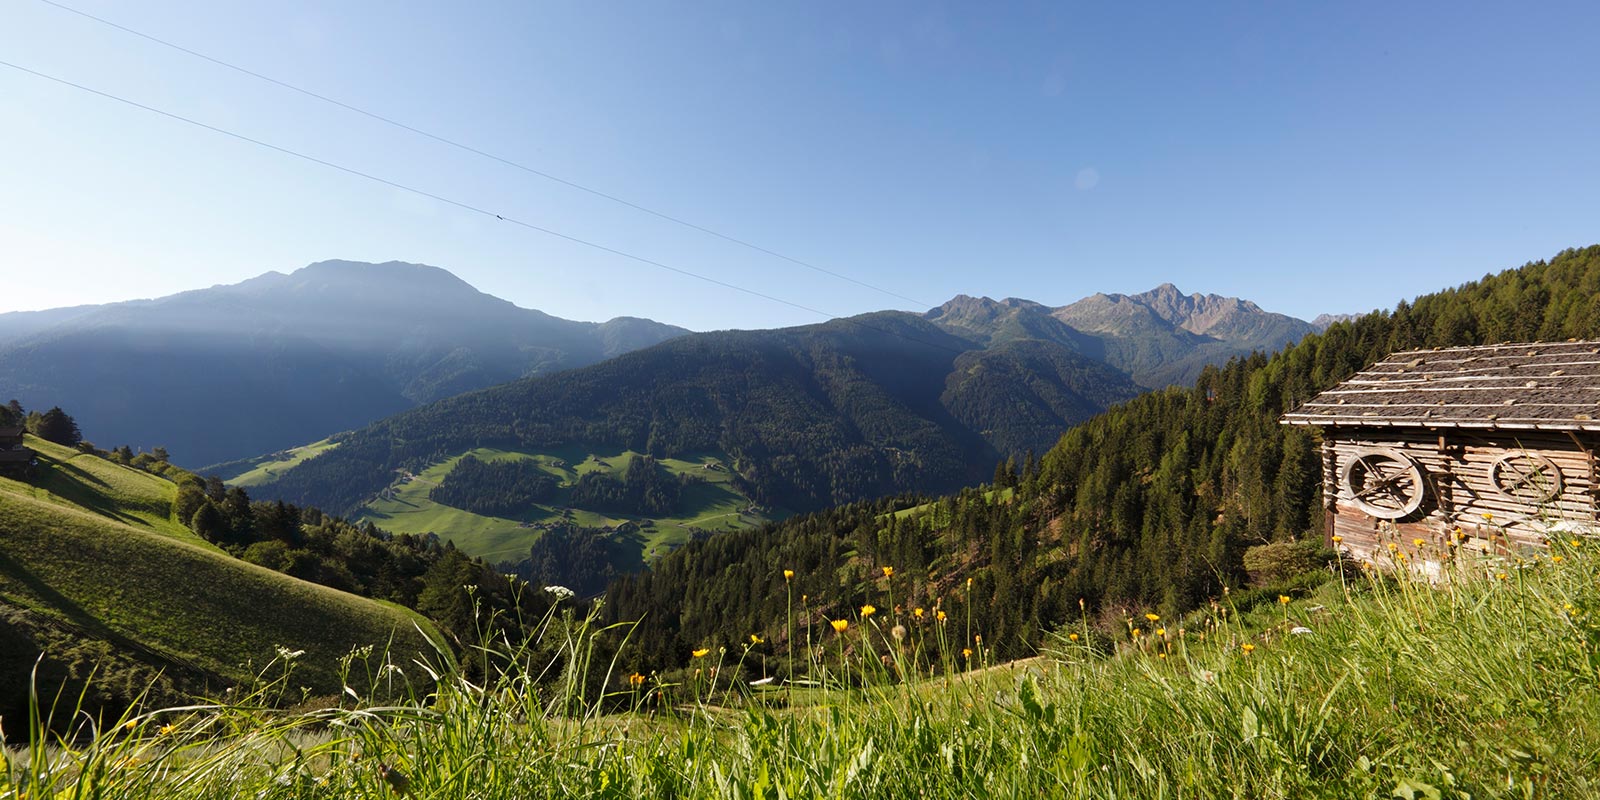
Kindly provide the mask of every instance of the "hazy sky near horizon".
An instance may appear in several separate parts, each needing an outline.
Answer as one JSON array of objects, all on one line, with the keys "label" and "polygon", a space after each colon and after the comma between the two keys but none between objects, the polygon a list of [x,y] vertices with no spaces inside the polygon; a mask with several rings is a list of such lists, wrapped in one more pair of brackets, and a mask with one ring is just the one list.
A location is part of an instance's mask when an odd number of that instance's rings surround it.
[{"label": "hazy sky near horizon", "polygon": [[[1139,292],[1169,280],[1185,290],[1241,296],[1293,316],[1369,310],[1600,240],[1600,74],[1592,61],[1600,8],[1592,4],[1348,3],[707,3],[129,2],[59,0],[86,12],[906,296],[892,297],[684,228],[173,51],[36,0],[0,0],[0,59],[510,217],[833,314],[933,306],[960,292],[1062,304],[1094,292]],[[645,316],[699,330],[813,323],[819,317],[222,136],[0,65],[0,312],[164,295],[331,259],[416,261],[446,268],[486,292],[569,319]]]}]

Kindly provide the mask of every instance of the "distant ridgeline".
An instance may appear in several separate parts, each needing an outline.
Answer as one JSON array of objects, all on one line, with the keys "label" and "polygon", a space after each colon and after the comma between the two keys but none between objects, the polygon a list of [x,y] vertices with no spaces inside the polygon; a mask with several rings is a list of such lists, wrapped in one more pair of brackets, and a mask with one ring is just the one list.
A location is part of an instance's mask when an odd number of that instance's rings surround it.
[{"label": "distant ridgeline", "polygon": [[[350,514],[390,485],[396,471],[416,472],[481,446],[523,451],[584,445],[636,451],[662,459],[710,452],[727,453],[736,490],[760,505],[806,510],[914,489],[947,490],[984,480],[1006,453],[1045,449],[1068,425],[1140,391],[1125,375],[1060,343],[1032,340],[1002,342],[984,348],[912,313],[886,312],[792,329],[695,334],[576,370],[511,383],[437,402],[333,438],[337,446],[278,475],[259,492]],[[597,477],[579,482],[574,493],[603,506],[643,514],[671,503],[672,486],[661,484],[638,490]],[[499,502],[459,495],[458,503]]]},{"label": "distant ridgeline", "polygon": [[314,441],[422,403],[519,378],[589,364],[688,332],[673,326],[623,316],[601,324],[564,320],[484,294],[445,270],[416,264],[326,261],[285,274],[270,272],[249,280],[149,300],[0,315],[0,386],[33,407],[57,402],[73,411],[89,438],[149,447],[166,445],[190,467],[248,457]]},{"label": "distant ridgeline", "polygon": [[[781,642],[789,588],[803,623],[844,616],[863,602],[881,603],[887,589],[904,610],[942,608],[952,621],[970,619],[1001,658],[1028,655],[1040,643],[1040,634],[1082,614],[1118,628],[1133,609],[1179,612],[1247,582],[1242,553],[1255,544],[1321,537],[1319,460],[1312,432],[1278,425],[1279,416],[1394,350],[1484,343],[1600,337],[1600,246],[1590,246],[1397,305],[1396,309],[1336,323],[1271,357],[1257,355],[1203,370],[1194,386],[1147,393],[1075,427],[1037,461],[1001,474],[993,491],[968,490],[933,501],[902,498],[838,507],[756,530],[723,534],[679,549],[642,575],[622,578],[608,587],[606,613],[614,620],[646,619],[634,638],[642,647],[629,669],[682,664],[693,648],[740,643],[753,632]],[[883,578],[880,566],[894,567],[893,578]],[[783,569],[795,570],[786,588]]]},{"label": "distant ridgeline", "polygon": [[[688,462],[710,452],[725,457],[732,490],[758,505],[798,512],[907,491],[948,491],[986,479],[994,463],[1052,447],[1064,429],[1145,390],[1192,378],[1204,365],[1258,350],[1275,350],[1315,330],[1314,326],[1234,298],[1182,293],[1169,284],[1139,295],[1097,295],[1057,308],[1026,300],[959,296],[923,314],[887,311],[788,329],[692,334],[586,368],[516,382],[427,405],[315,445],[320,455],[301,463],[272,458],[271,477],[254,483],[264,493],[353,515],[365,507],[402,525],[420,526],[432,511],[373,506],[396,475],[419,475],[475,450],[521,453],[629,451]],[[599,478],[564,477],[579,499],[602,503],[612,513],[661,514],[662,504],[621,503],[618,490]],[[480,497],[465,479],[449,493],[456,509],[503,509],[504,482],[473,468],[487,480]],[[490,524],[457,520],[441,536]],[[538,520],[542,511],[511,514],[523,523]],[[497,534],[495,549],[511,537]]]}]

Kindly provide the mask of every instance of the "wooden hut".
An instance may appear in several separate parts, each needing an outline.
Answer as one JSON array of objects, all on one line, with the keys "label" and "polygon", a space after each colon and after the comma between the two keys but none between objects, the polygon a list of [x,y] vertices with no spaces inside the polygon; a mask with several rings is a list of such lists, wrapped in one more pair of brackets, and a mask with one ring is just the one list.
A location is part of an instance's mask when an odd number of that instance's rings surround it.
[{"label": "wooden hut", "polygon": [[15,476],[25,474],[34,463],[35,455],[31,449],[25,446],[23,437],[24,429],[18,425],[14,427],[0,427],[0,474]]},{"label": "wooden hut", "polygon": [[1283,424],[1321,427],[1326,533],[1330,544],[1359,559],[1389,562],[1412,557],[1420,567],[1456,547],[1502,553],[1541,544],[1551,527],[1593,528],[1600,499],[1600,342],[1509,344],[1398,352],[1321,394],[1283,418]]}]

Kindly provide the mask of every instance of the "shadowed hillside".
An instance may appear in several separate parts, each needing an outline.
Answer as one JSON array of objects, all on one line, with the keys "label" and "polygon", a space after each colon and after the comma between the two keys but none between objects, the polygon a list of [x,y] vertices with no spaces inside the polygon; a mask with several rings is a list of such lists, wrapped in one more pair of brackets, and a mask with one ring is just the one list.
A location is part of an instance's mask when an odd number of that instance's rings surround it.
[{"label": "shadowed hillside", "polygon": [[57,403],[74,409],[87,438],[105,445],[166,446],[192,466],[227,461],[304,444],[421,403],[523,377],[589,364],[684,333],[682,329],[630,317],[597,324],[564,320],[481,293],[443,269],[413,264],[327,261],[286,274],[271,272],[246,281],[149,300],[39,312],[0,314],[0,386],[27,405]]}]

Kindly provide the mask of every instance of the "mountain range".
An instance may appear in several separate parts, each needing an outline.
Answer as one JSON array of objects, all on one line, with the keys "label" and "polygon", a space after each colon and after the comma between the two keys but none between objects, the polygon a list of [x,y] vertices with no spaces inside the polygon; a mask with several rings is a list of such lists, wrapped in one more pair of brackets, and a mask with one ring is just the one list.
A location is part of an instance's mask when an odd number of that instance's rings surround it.
[{"label": "mountain range", "polygon": [[1197,374],[1206,365],[1257,350],[1274,350],[1312,331],[1309,324],[1234,298],[1183,294],[1169,284],[1140,295],[1096,295],[1057,309],[1028,300],[958,297],[924,314],[888,311],[786,329],[692,334],[561,374],[531,377],[413,409],[335,438],[311,460],[288,462],[252,491],[356,515],[401,474],[418,473],[482,447],[534,456],[554,448],[637,451],[661,458],[692,459],[708,452],[730,457],[736,487],[755,502],[798,512],[894,493],[947,491],[987,478],[998,461],[1048,449],[1068,427],[1146,390]]},{"label": "mountain range", "polygon": [[43,311],[0,314],[0,391],[30,407],[69,407],[87,436],[105,446],[165,447],[184,465],[210,464],[278,450],[360,426],[418,404],[519,378],[589,364],[686,333],[684,329],[643,319],[621,317],[602,323],[568,321],[485,294],[441,268],[413,264],[325,261],[285,274],[273,271],[245,281],[153,299]]},{"label": "mountain range", "polygon": [[1150,291],[1132,295],[1096,293],[1071,304],[1054,308],[1014,297],[999,301],[959,296],[924,315],[941,326],[985,344],[1029,338],[1058,342],[1083,355],[1099,360],[1124,373],[1141,386],[1148,388],[1191,384],[1205,366],[1256,351],[1273,352],[1322,327],[1292,317],[1265,311],[1251,301],[1211,294],[1185,294],[1169,282]]},{"label": "mountain range", "polygon": [[288,463],[260,490],[351,514],[391,481],[394,469],[421,469],[491,443],[525,449],[581,444],[629,449],[662,457],[714,452],[732,457],[737,487],[753,500],[799,511],[901,491],[942,491],[983,478],[997,460],[1048,449],[1067,427],[1145,390],[1193,380],[1205,366],[1255,351],[1274,351],[1314,330],[1312,325],[1236,298],[1183,293],[1170,283],[1141,294],[1095,294],[1059,308],[1024,299],[959,296],[923,314],[887,311],[797,328],[696,334],[648,320],[622,317],[603,323],[570,322],[484,294],[443,269],[415,264],[326,261],[296,270],[151,300],[0,315],[0,391],[30,406],[60,405],[71,410],[87,437],[104,446],[164,447],[182,464],[220,463],[276,452],[334,435],[337,448],[306,464]]}]

